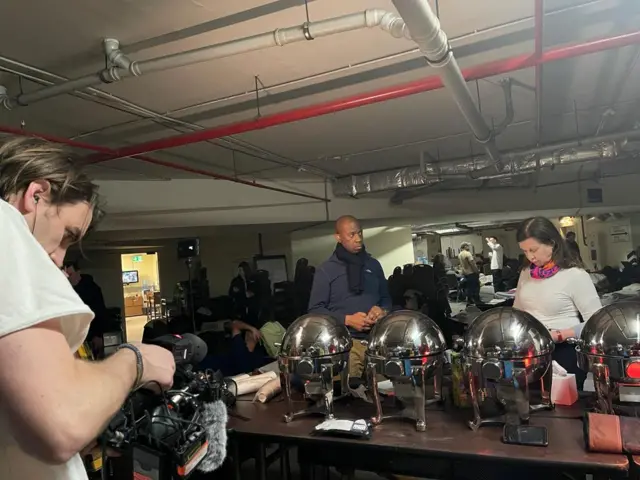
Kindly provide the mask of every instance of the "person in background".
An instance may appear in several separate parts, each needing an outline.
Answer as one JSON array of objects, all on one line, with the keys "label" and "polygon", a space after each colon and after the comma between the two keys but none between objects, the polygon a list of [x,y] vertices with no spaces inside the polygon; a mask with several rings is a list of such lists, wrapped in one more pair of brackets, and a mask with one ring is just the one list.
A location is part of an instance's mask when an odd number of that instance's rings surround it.
[{"label": "person in background", "polygon": [[575,347],[564,341],[567,329],[573,329],[582,322],[586,322],[602,305],[591,279],[551,221],[543,217],[535,217],[522,221],[517,230],[517,239],[529,265],[521,271],[513,307],[533,315],[549,329],[557,343],[552,357],[570,373],[575,374],[579,389],[583,385],[586,373],[578,368]]},{"label": "person in background", "polygon": [[404,282],[402,274],[402,268],[397,265],[394,269],[393,273],[388,279],[388,290],[390,294],[393,307],[401,307],[404,303]]},{"label": "person in background", "polygon": [[464,277],[464,283],[467,300],[467,305],[477,304],[481,303],[479,294],[480,292],[480,288],[479,271],[474,258],[470,250],[470,244],[467,242],[463,242],[460,247],[460,253],[458,256],[461,272]]},{"label": "person in background", "polygon": [[580,249],[578,244],[576,240],[576,234],[572,231],[568,231],[565,238],[569,251],[574,256],[581,265],[583,262],[581,256]]},{"label": "person in background", "polygon": [[438,253],[433,257],[433,261],[434,275],[437,282],[446,282],[447,269],[446,267],[445,258],[442,253]]},{"label": "person in background", "polygon": [[295,305],[296,317],[303,315],[307,312],[312,284],[313,279],[313,275],[307,258],[300,258],[296,263],[294,278],[294,283],[293,287],[294,291],[294,303]]},{"label": "person in background", "polygon": [[86,340],[91,344],[93,352],[96,357],[101,357],[97,354],[103,349],[103,335],[118,328],[111,319],[108,313],[100,286],[96,283],[91,275],[81,273],[78,262],[65,262],[64,271],[75,291],[83,302],[91,309],[95,316],[90,325],[89,331]]},{"label": "person in background", "polygon": [[490,265],[493,278],[493,284],[495,292],[503,291],[503,283],[502,276],[504,253],[504,249],[499,243],[497,237],[492,236],[485,239],[490,250],[489,255],[491,259]]},{"label": "person in background", "polygon": [[246,320],[247,318],[248,299],[252,297],[253,293],[250,288],[249,284],[252,274],[251,268],[248,263],[243,261],[238,265],[237,276],[232,279],[229,289],[228,295],[232,299],[234,306],[234,317],[239,319]]},{"label": "person in background", "polygon": [[[317,268],[313,283],[309,305],[309,313],[314,313],[330,315],[346,325],[354,338],[365,338],[373,325],[389,311],[392,305],[384,272],[379,262],[366,252],[362,228],[358,220],[352,216],[342,216],[336,221],[335,228],[336,248],[330,258]],[[350,357],[350,376],[360,378],[364,369],[364,355],[366,347],[359,342],[354,342]]]}]

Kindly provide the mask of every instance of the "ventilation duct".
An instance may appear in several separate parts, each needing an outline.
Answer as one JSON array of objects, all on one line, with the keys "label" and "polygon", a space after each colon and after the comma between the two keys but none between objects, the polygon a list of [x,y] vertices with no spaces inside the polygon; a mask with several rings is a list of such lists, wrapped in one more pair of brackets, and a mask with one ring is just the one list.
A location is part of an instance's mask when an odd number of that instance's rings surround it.
[{"label": "ventilation duct", "polygon": [[396,190],[405,188],[430,186],[447,181],[456,180],[468,183],[470,179],[477,180],[503,179],[507,182],[513,176],[528,174],[543,169],[583,162],[616,159],[624,149],[630,137],[640,137],[640,130],[614,135],[609,135],[591,139],[552,145],[529,150],[503,154],[504,166],[502,173],[496,174],[494,161],[487,157],[426,163],[415,166],[338,178],[332,183],[334,196],[339,197],[349,196],[353,197],[364,194]]}]

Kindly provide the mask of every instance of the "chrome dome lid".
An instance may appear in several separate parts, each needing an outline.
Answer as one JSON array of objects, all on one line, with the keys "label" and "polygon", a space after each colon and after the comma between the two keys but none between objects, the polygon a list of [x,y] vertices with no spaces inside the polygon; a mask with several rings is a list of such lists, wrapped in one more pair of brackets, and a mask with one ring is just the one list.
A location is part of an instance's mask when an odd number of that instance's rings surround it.
[{"label": "chrome dome lid", "polygon": [[581,352],[588,355],[601,355],[627,358],[640,356],[640,301],[621,301],[606,306],[597,311],[584,325],[578,344]]},{"label": "chrome dome lid", "polygon": [[487,311],[478,316],[470,325],[465,335],[464,354],[469,357],[483,359],[516,360],[550,355],[553,351],[554,345],[550,332],[544,325],[531,315],[523,311],[508,307],[499,307]]},{"label": "chrome dome lid", "polygon": [[292,358],[301,357],[319,357],[349,352],[352,346],[352,338],[346,326],[334,318],[327,315],[313,314],[307,314],[294,321],[289,327],[284,335],[279,356]]},{"label": "chrome dome lid", "polygon": [[370,334],[368,344],[367,354],[372,356],[386,358],[410,358],[430,356],[444,353],[447,347],[445,339],[440,329],[433,320],[419,312],[408,310],[402,310],[391,313],[377,322]]}]

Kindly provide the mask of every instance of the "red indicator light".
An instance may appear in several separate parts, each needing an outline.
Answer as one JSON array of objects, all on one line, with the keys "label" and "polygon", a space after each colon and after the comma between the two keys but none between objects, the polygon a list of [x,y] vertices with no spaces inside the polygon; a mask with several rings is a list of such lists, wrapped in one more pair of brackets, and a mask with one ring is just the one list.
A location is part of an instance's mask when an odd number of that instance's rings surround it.
[{"label": "red indicator light", "polygon": [[629,364],[626,368],[627,377],[635,379],[640,379],[640,362],[634,362]]}]

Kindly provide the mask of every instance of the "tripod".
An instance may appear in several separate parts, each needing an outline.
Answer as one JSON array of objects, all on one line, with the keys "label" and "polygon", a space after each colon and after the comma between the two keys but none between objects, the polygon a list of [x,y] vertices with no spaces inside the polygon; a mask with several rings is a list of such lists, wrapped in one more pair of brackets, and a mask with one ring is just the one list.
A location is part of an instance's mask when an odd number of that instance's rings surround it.
[{"label": "tripod", "polygon": [[188,273],[188,285],[189,291],[188,308],[190,312],[191,321],[194,335],[196,332],[195,312],[194,299],[193,289],[192,274],[192,270],[193,258],[189,257],[184,261],[187,267]]}]

